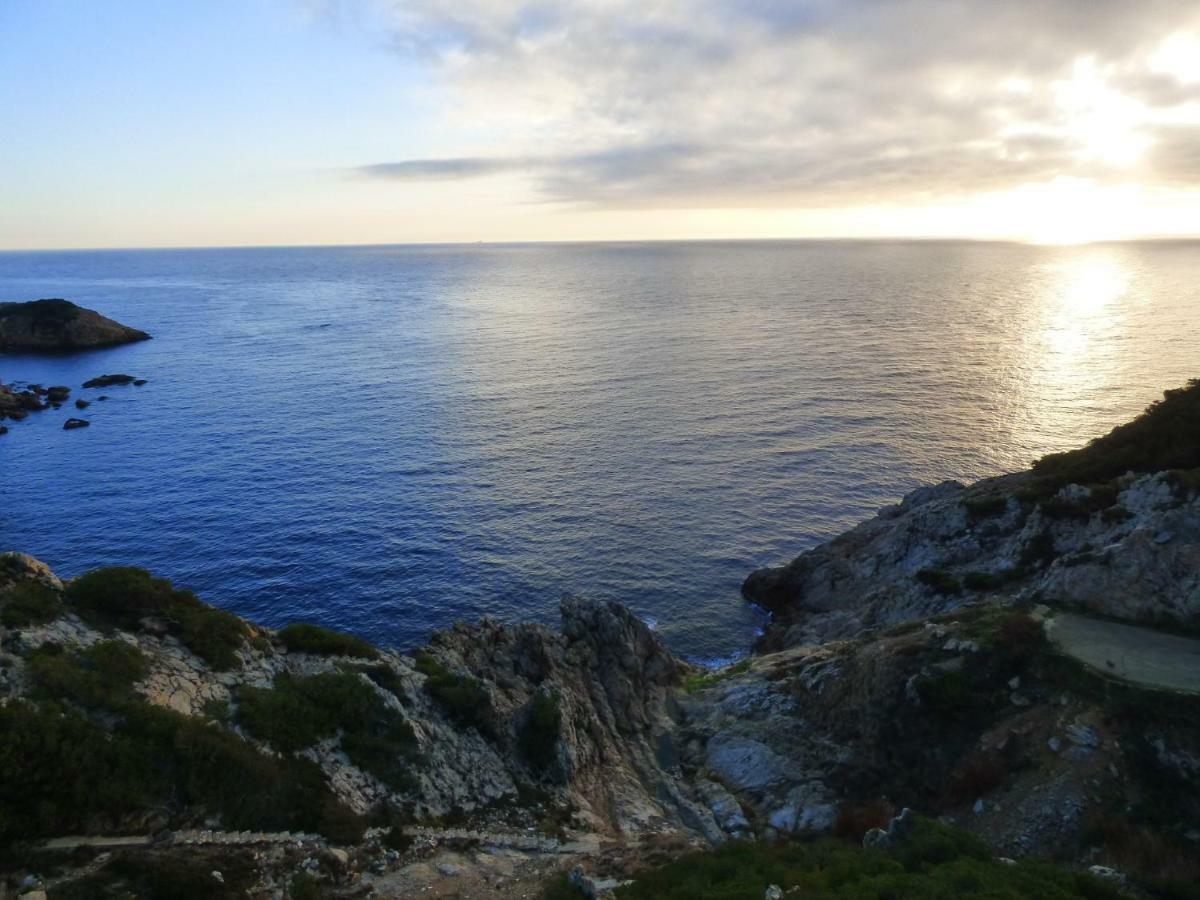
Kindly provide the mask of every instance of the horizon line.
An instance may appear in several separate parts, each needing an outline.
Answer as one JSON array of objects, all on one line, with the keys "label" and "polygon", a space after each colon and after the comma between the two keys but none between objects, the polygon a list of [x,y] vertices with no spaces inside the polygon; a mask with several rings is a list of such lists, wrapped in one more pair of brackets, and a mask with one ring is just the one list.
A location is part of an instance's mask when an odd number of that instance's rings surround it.
[{"label": "horizon line", "polygon": [[95,252],[144,252],[169,251],[366,248],[512,246],[559,245],[745,243],[928,243],[1011,244],[1035,247],[1075,247],[1099,245],[1145,243],[1183,243],[1200,241],[1200,234],[1113,238],[1074,242],[1049,242],[1010,237],[963,237],[928,235],[826,236],[626,238],[487,240],[470,240],[320,243],[156,245],[144,246],[93,246],[0,248],[0,254]]}]

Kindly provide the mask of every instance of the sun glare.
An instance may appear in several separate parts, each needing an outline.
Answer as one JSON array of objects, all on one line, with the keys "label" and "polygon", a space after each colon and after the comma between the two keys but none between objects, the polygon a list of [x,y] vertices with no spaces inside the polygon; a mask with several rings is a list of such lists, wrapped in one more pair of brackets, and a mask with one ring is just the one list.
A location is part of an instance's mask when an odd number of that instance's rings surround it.
[{"label": "sun glare", "polygon": [[1140,190],[1136,185],[1102,186],[1088,179],[1061,178],[1045,183],[1026,185],[1006,192],[989,195],[981,202],[981,212],[994,232],[1008,235],[1014,238],[1042,244],[1069,245],[1127,237],[1128,229],[1140,214]]}]

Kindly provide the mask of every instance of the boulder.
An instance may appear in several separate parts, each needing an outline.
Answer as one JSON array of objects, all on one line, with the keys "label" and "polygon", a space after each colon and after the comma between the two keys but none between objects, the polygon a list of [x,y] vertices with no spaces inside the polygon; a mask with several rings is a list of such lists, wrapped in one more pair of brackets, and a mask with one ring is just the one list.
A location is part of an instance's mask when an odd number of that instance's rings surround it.
[{"label": "boulder", "polygon": [[90,421],[76,418],[69,418],[64,422],[63,427],[64,430],[71,430],[89,427]]},{"label": "boulder", "polygon": [[45,390],[47,401],[60,403],[65,401],[69,398],[70,392],[70,388],[65,386],[53,386]]}]

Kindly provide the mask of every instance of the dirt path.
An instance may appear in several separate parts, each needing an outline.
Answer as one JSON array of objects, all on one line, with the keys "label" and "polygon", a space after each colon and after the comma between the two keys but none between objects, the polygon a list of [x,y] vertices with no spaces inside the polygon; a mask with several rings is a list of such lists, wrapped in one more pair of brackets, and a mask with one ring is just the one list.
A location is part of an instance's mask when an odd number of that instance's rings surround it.
[{"label": "dirt path", "polygon": [[1074,614],[1060,613],[1047,620],[1046,627],[1048,635],[1064,653],[1109,676],[1150,688],[1200,694],[1200,640],[1166,634],[1145,628],[1096,619]]}]

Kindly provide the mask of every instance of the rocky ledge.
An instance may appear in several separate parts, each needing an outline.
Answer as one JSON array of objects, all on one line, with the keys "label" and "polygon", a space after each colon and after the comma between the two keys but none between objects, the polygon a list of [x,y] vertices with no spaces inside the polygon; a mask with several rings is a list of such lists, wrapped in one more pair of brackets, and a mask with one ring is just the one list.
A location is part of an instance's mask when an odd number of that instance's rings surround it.
[{"label": "rocky ledge", "polygon": [[0,303],[0,350],[35,352],[82,350],[116,345],[149,339],[149,334],[114,321],[93,310],[81,307],[64,299],[42,299],[33,301]]}]

